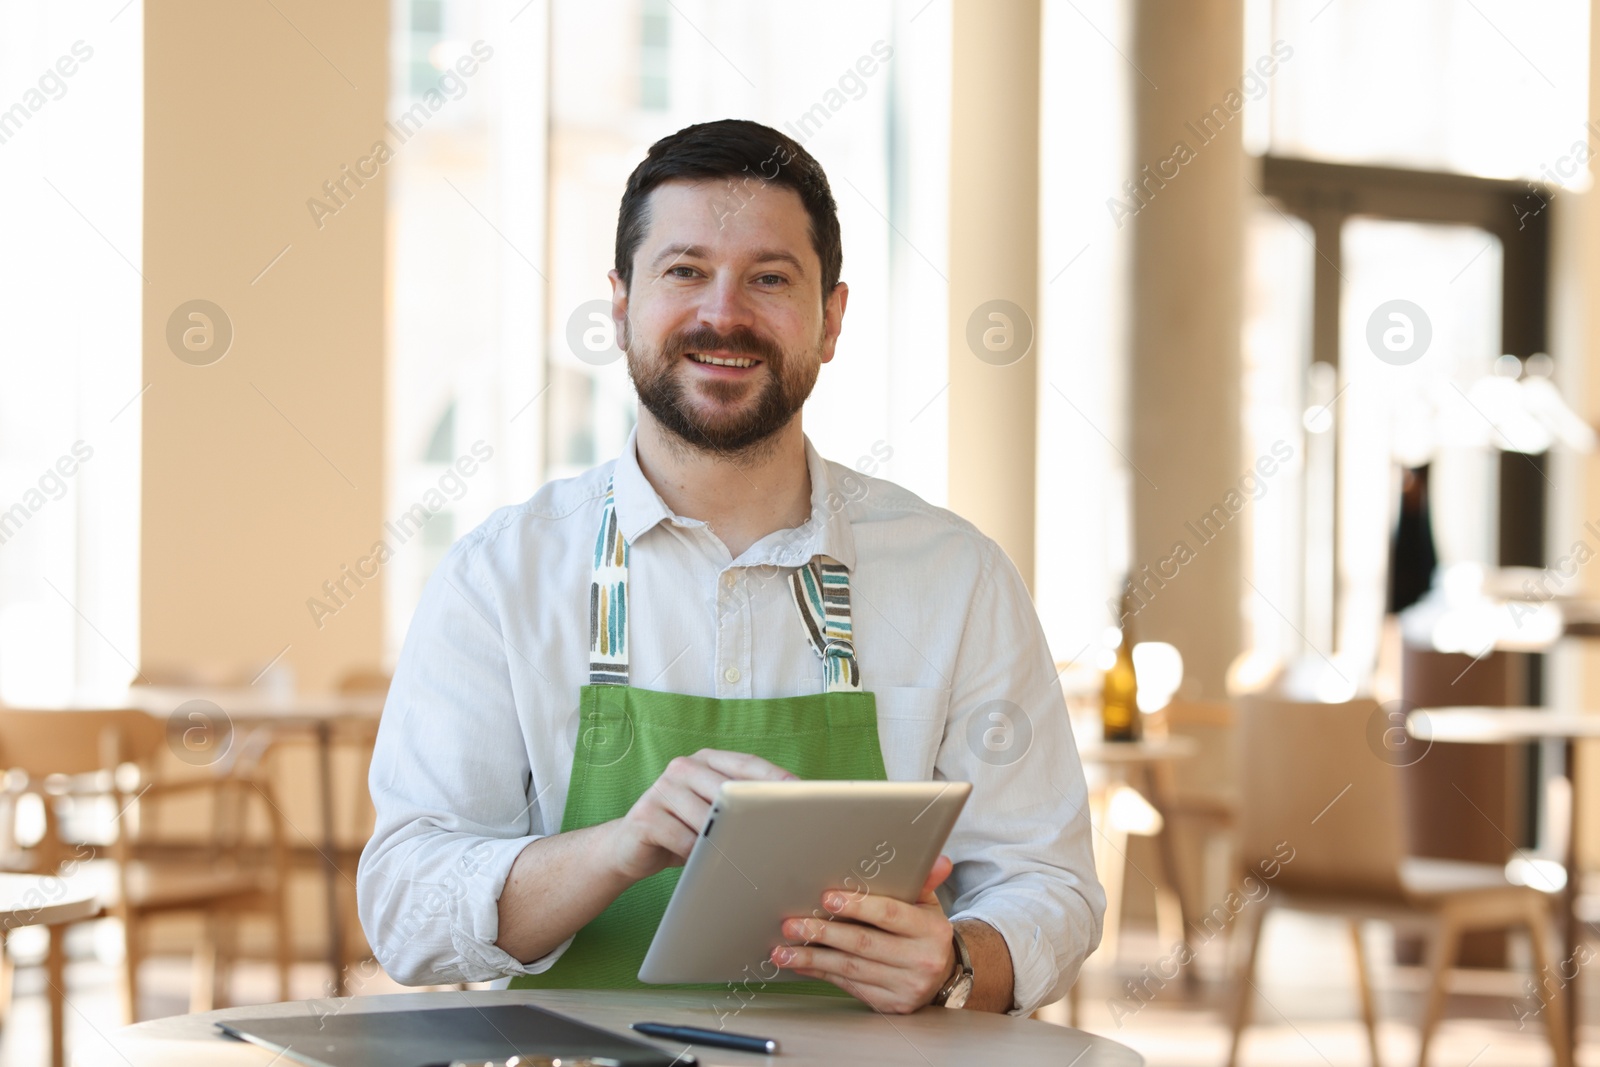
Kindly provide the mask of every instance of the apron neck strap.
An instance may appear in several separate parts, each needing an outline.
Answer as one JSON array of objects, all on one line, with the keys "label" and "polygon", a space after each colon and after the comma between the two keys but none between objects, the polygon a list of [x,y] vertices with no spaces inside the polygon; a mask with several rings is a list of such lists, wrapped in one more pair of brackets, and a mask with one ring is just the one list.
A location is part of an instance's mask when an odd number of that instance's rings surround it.
[{"label": "apron neck strap", "polygon": [[[590,632],[590,685],[629,685],[628,612],[628,568],[632,549],[618,527],[613,483],[608,482],[593,558],[593,572],[589,592]],[[861,679],[853,642],[849,570],[829,556],[819,554],[789,575],[791,591],[808,639],[823,664],[825,691],[861,691]]]},{"label": "apron neck strap", "polygon": [[627,619],[627,580],[630,546],[618,527],[613,484],[608,482],[600,526],[595,545],[592,577],[589,592],[590,627],[590,685],[627,685],[629,680],[629,661]]},{"label": "apron neck strap", "polygon": [[807,563],[796,568],[789,579],[794,600],[812,647],[823,661],[826,692],[861,691],[861,677],[853,643],[849,572],[844,565],[824,554],[818,554]]}]

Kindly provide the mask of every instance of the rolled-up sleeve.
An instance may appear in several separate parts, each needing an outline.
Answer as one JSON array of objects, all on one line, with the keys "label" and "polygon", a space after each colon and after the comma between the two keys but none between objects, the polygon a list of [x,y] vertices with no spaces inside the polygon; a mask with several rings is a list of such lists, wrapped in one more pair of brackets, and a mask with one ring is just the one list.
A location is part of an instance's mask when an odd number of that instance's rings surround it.
[{"label": "rolled-up sleeve", "polygon": [[374,832],[361,856],[356,887],[360,919],[377,960],[393,978],[406,985],[482,980],[546,970],[567,946],[527,965],[498,948],[498,899],[515,858],[533,840],[531,769],[512,690],[500,609],[481,576],[481,538],[470,536],[455,545],[427,583],[407,635],[386,702],[372,760],[369,784],[376,814]]},{"label": "rolled-up sleeve", "polygon": [[951,712],[936,764],[939,777],[973,782],[973,792],[946,849],[956,865],[947,885],[952,919],[977,918],[997,929],[1009,948],[1014,972],[1013,1014],[1025,1014],[1066,994],[1087,954],[1100,943],[1105,895],[1095,873],[1085,781],[1052,658],[1028,592],[1014,566],[994,544],[985,540],[987,557],[972,600],[952,681]]}]

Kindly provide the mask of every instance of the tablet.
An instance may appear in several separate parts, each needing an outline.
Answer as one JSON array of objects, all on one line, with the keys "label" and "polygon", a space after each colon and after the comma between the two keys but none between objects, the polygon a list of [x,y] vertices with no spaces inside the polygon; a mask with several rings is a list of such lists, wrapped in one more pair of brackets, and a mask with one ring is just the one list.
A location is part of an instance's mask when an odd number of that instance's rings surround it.
[{"label": "tablet", "polygon": [[971,792],[970,782],[740,781],[724,783],[691,852],[637,977],[645,983],[692,983],[803,980],[769,962],[772,949],[787,942],[780,926],[787,917],[831,918],[820,902],[825,891],[839,888],[853,894],[876,894],[914,902]]},{"label": "tablet", "polygon": [[514,1056],[555,1058],[555,1063],[603,1063],[621,1067],[694,1067],[697,1060],[686,1053],[674,1053],[530,1004],[487,1004],[464,1007],[355,1011],[336,1009],[332,1013],[270,1018],[232,1018],[213,1024],[225,1034],[277,1053],[277,1059],[318,1067],[446,1067],[456,1061],[500,1062]]}]

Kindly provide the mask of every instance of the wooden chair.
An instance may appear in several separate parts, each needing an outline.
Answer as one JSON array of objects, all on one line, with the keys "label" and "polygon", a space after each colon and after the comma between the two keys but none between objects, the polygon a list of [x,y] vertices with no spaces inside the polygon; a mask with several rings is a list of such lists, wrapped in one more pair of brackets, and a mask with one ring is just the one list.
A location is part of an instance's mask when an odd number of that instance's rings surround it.
[{"label": "wooden chair", "polygon": [[[138,710],[21,710],[0,708],[0,765],[23,777],[23,789],[42,798],[45,819],[44,836],[30,848],[34,871],[92,880],[102,887],[103,908],[94,918],[119,917],[125,929],[124,1013],[129,1022],[137,1018],[139,968],[148,919],[187,912],[204,918],[204,930],[194,952],[195,968],[191,1010],[208,1010],[218,999],[231,962],[236,920],[243,913],[265,912],[277,923],[279,996],[288,997],[287,919],[279,874],[286,859],[282,817],[258,761],[265,747],[257,739],[236,737],[223,759],[190,777],[170,778],[155,770],[168,745],[168,722]],[[54,1061],[60,1064],[65,1003],[63,927],[52,928],[47,965]],[[157,807],[171,801],[188,804],[186,816],[200,809],[202,833],[159,840],[150,832]],[[252,806],[258,810],[265,841],[247,834]]]},{"label": "wooden chair", "polygon": [[[1551,974],[1550,897],[1536,889],[1508,883],[1502,866],[1416,858],[1406,855],[1399,769],[1382,757],[1389,749],[1368,739],[1379,706],[1369,699],[1342,704],[1301,704],[1246,697],[1238,702],[1240,793],[1239,817],[1242,859],[1269,891],[1239,912],[1234,924],[1244,947],[1235,980],[1229,1067],[1235,1066],[1254,995],[1253,974],[1262,920],[1269,908],[1280,907],[1340,916],[1349,922],[1371,1061],[1379,1063],[1374,997],[1359,931],[1362,920],[1427,921],[1433,932],[1429,955],[1430,987],[1420,1027],[1419,1065],[1424,1065],[1445,1004],[1448,976],[1463,931],[1523,926],[1529,931],[1536,974]],[[1541,1012],[1557,1067],[1573,1067],[1561,996],[1551,996]]]}]

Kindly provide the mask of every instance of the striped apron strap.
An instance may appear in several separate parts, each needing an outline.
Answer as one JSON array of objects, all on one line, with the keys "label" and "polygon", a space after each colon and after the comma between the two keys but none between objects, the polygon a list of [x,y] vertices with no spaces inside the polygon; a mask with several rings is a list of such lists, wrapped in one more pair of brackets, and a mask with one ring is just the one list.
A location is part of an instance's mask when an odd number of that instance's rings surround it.
[{"label": "striped apron strap", "polygon": [[849,574],[844,566],[826,555],[819,554],[807,563],[796,568],[790,577],[791,591],[810,643],[823,662],[825,691],[861,691],[862,685],[853,642]]},{"label": "striped apron strap", "polygon": [[627,582],[630,547],[618,527],[613,484],[608,482],[600,526],[595,544],[592,579],[589,590],[590,629],[591,633],[590,685],[627,685],[629,681],[629,664],[627,618],[628,590]]}]

